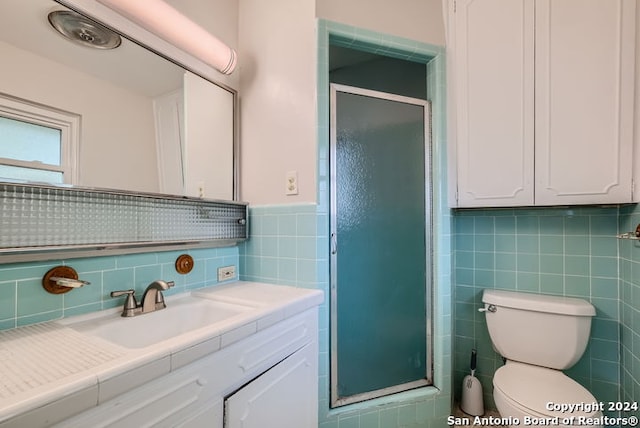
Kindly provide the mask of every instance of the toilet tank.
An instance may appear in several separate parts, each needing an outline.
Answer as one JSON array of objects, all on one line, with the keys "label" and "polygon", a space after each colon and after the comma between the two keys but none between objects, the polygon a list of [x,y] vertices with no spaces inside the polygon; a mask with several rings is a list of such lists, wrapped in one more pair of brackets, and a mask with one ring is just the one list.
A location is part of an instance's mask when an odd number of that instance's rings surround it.
[{"label": "toilet tank", "polygon": [[584,299],[498,290],[484,290],[482,300],[484,305],[488,330],[495,349],[501,355],[510,360],[561,370],[571,367],[579,360],[586,348],[590,334],[591,320],[595,313],[595,308]]}]

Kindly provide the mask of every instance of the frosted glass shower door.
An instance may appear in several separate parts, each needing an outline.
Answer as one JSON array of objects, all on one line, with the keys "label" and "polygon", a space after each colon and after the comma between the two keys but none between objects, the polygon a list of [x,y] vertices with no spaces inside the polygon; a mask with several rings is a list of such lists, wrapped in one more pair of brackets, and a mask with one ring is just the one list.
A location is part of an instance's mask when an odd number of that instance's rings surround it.
[{"label": "frosted glass shower door", "polygon": [[331,85],[331,293],[331,382],[333,407],[413,388],[431,383],[430,314],[430,231],[429,104],[425,101],[338,85]]}]

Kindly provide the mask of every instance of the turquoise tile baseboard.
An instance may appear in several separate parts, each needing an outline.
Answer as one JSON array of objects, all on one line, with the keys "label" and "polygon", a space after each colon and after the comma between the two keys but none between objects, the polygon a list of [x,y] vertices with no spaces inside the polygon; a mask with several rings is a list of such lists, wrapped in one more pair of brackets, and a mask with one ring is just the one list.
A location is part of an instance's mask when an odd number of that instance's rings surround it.
[{"label": "turquoise tile baseboard", "polygon": [[[144,253],[126,255],[56,260],[52,261],[18,263],[0,265],[0,330],[92,312],[121,305],[121,299],[114,299],[109,296],[110,291],[133,288],[139,296],[149,283],[157,279],[176,282],[176,286],[164,293],[169,295],[217,283],[217,268],[230,265],[239,266],[239,247],[220,248]],[[60,264],[73,267],[78,273],[80,278],[92,283],[64,294],[56,295],[46,292],[41,285],[42,278],[49,269]],[[185,252],[194,258],[194,269],[189,274],[183,275],[177,273],[174,266],[176,258]]]},{"label": "turquoise tile baseboard", "polygon": [[[492,348],[483,314],[476,310],[482,306],[481,297],[483,289],[490,288],[542,293],[583,298],[590,301],[596,308],[596,316],[593,321],[590,342],[584,357],[566,373],[592,391],[597,399],[603,401],[616,401],[620,392],[619,387],[625,375],[620,366],[620,307],[617,233],[621,217],[619,207],[582,207],[578,208],[502,209],[457,210],[454,215],[455,243],[454,267],[455,301],[454,385],[456,397],[460,395],[462,377],[468,373],[470,350],[475,347],[478,351],[478,376],[483,384],[486,404],[494,406],[491,380],[495,371],[503,364],[501,358]],[[636,323],[635,329],[630,328],[627,337],[639,334],[640,328]],[[639,311],[636,306],[630,308],[628,312]],[[629,341],[627,349],[634,349]],[[640,222],[640,211],[635,214]],[[629,353],[629,359],[638,359]],[[640,250],[636,256],[640,263]]]}]

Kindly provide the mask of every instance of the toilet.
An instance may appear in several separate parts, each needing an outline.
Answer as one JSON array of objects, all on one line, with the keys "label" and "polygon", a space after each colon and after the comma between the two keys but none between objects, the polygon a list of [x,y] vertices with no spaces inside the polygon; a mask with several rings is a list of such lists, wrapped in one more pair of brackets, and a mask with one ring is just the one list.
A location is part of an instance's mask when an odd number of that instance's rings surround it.
[{"label": "toilet", "polygon": [[[504,419],[516,421],[510,426],[526,425],[525,420],[541,422],[534,425],[549,425],[558,417],[559,426],[585,426],[583,418],[600,423],[602,415],[596,400],[590,392],[562,372],[575,364],[585,351],[589,337],[592,318],[595,314],[595,308],[588,302],[582,299],[498,290],[484,290],[482,300],[485,306],[479,310],[485,313],[488,329],[494,349],[506,359],[506,363],[496,371],[493,380],[493,394],[497,409]],[[564,405],[575,405],[571,411],[560,409]],[[601,427],[599,423],[586,426]]]}]

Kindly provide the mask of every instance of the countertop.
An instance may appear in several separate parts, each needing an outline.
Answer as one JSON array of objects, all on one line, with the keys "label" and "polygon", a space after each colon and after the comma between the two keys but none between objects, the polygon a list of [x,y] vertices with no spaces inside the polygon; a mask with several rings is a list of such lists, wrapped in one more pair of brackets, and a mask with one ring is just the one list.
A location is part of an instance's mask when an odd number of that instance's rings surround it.
[{"label": "countertop", "polygon": [[173,301],[187,295],[206,297],[214,294],[216,300],[239,304],[249,304],[254,308],[234,317],[227,322],[197,329],[143,348],[126,348],[68,327],[72,323],[96,318],[108,312],[120,312],[120,308],[7,330],[0,333],[0,424],[20,414],[39,409],[74,414],[92,407],[238,341],[289,317],[321,304],[324,298],[322,291],[251,282],[238,281],[233,283],[202,288],[166,298],[168,308]]}]

